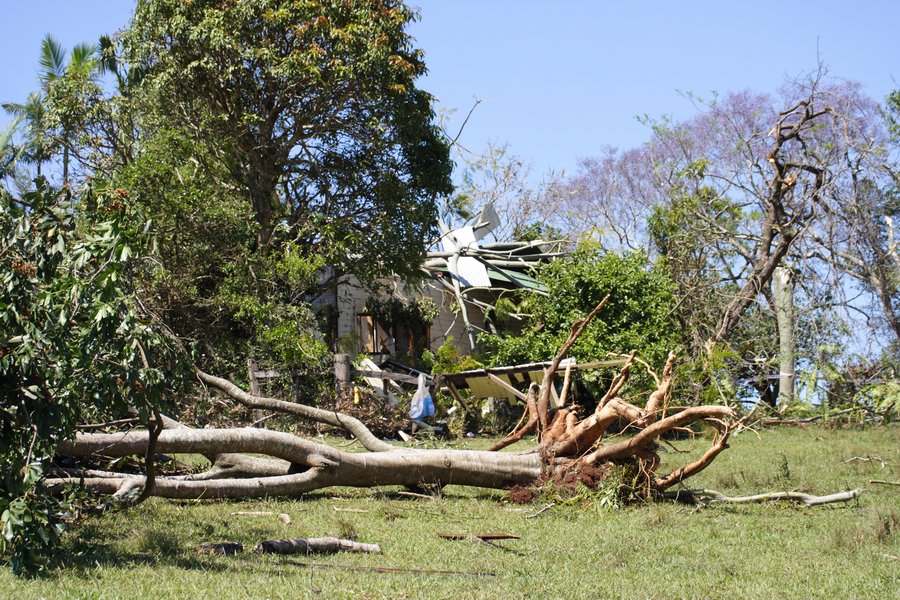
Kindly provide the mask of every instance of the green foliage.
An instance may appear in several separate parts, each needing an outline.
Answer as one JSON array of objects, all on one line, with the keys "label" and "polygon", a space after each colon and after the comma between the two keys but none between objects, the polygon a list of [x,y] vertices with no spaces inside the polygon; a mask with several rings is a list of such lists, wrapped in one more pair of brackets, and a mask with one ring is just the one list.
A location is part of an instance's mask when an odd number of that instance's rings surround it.
[{"label": "green foliage", "polygon": [[[134,273],[142,268],[142,256],[149,250],[149,225],[127,203],[121,190],[103,189],[98,185],[76,198],[69,189],[57,193],[42,179],[36,180],[36,189],[17,201],[5,193],[0,196],[0,284],[4,291],[0,305],[0,384],[4,400],[0,406],[0,465],[4,474],[0,495],[9,512],[4,518],[4,538],[14,558],[14,567],[20,571],[38,567],[37,557],[52,544],[59,522],[51,501],[34,492],[42,464],[52,455],[58,442],[71,436],[79,419],[101,417],[135,406],[146,419],[150,408],[160,405],[170,391],[179,387],[178,348],[154,327],[135,295]],[[26,533],[36,526],[50,529]]]},{"label": "green foliage", "polygon": [[442,373],[452,373],[481,368],[485,366],[470,355],[464,355],[454,343],[454,337],[448,336],[436,352],[436,359],[431,372],[435,374]]},{"label": "green foliage", "polygon": [[433,123],[431,97],[413,84],[425,70],[421,55],[404,29],[415,16],[403,3],[390,0],[376,2],[243,0],[233,2],[164,0],[140,1],[129,30],[123,35],[123,62],[145,68],[140,90],[146,111],[158,122],[187,132],[208,164],[222,175],[222,183],[236,188],[257,225],[256,237],[259,248],[291,242],[309,257],[319,257],[341,273],[352,273],[369,282],[391,272],[415,276],[425,241],[435,232],[436,196],[450,191],[448,148]]},{"label": "green foliage", "polygon": [[[59,543],[64,527],[60,517],[67,505],[52,497],[39,493],[37,486],[43,474],[40,464],[33,462],[25,466],[23,473],[13,473],[3,470],[5,480],[3,484],[4,491],[19,490],[19,495],[8,493],[0,494],[0,553],[9,554],[13,571],[18,574],[38,573],[46,569],[45,557],[51,554]],[[17,475],[22,476],[21,481],[9,480]]]},{"label": "green foliage", "polygon": [[[574,345],[570,353],[581,362],[606,359],[609,353],[626,353],[637,350],[639,356],[654,365],[663,365],[668,353],[677,348],[681,340],[679,327],[672,316],[674,304],[672,284],[662,269],[649,265],[646,256],[637,252],[620,256],[602,252],[590,243],[584,243],[571,256],[555,261],[539,272],[538,278],[548,291],[547,296],[534,296],[531,302],[528,326],[519,334],[505,336],[485,334],[479,337],[492,364],[497,365],[549,360],[553,357],[568,335],[572,323],[587,314],[607,294],[611,295],[608,303]],[[585,375],[588,381],[604,376],[593,371]],[[639,381],[642,376],[636,370],[635,375]]]},{"label": "green foliage", "polygon": [[371,315],[384,327],[389,327],[400,325],[413,329],[429,326],[438,315],[438,308],[434,301],[430,298],[423,296],[410,301],[405,301],[392,297],[382,299],[372,296],[367,299],[365,313]]},{"label": "green foliage", "polygon": [[900,90],[893,90],[888,96],[886,102],[886,107],[885,116],[891,133],[895,139],[900,139]]}]

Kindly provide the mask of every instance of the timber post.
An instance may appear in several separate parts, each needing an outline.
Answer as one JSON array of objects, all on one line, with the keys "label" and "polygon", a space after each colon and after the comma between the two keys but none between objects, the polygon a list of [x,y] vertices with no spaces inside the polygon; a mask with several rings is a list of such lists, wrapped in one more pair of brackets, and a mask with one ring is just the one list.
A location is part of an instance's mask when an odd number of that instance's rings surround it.
[{"label": "timber post", "polygon": [[349,354],[334,354],[334,373],[336,393],[339,396],[349,388],[352,380],[351,374],[352,372]]}]

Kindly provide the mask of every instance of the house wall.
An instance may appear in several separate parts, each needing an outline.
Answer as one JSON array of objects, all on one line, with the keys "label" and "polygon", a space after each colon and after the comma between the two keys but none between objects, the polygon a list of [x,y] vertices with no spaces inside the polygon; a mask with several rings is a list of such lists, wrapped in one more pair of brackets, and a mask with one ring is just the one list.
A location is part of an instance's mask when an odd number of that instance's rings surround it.
[{"label": "house wall", "polygon": [[[426,282],[422,288],[418,290],[404,285],[398,282],[393,282],[395,297],[410,300],[423,296],[431,298],[438,308],[438,315],[432,323],[428,347],[434,352],[444,343],[448,336],[452,336],[457,347],[464,353],[470,353],[471,349],[462,318],[452,310],[455,302],[451,293],[443,290],[438,282]],[[365,313],[365,307],[370,294],[355,277],[346,277],[338,284],[335,293],[331,299],[337,310],[336,326],[337,344],[341,350],[356,354],[359,350],[359,341],[366,333],[361,330],[359,316]],[[470,322],[477,327],[483,327],[484,323],[483,315],[479,308],[470,308]],[[394,352],[392,340],[387,340],[386,345],[390,352]],[[330,299],[322,297],[319,304],[327,303]]]}]

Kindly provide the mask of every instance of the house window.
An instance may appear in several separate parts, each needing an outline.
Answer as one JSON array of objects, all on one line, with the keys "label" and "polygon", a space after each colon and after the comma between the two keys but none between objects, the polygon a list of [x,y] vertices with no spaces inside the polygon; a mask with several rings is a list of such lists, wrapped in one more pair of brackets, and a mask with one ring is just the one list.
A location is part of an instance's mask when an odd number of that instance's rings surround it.
[{"label": "house window", "polygon": [[394,342],[393,338],[378,322],[373,316],[369,315],[361,314],[358,318],[359,352],[373,354],[393,354],[393,348]]}]

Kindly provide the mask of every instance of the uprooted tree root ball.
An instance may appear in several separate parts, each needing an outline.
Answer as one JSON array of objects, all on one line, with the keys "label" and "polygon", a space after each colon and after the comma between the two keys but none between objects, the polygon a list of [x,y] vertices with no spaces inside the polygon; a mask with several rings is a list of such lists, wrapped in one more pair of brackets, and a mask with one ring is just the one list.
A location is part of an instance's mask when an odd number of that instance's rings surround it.
[{"label": "uprooted tree root ball", "polygon": [[587,464],[574,467],[568,470],[542,474],[530,485],[519,485],[511,487],[508,494],[509,501],[516,504],[527,504],[546,499],[550,496],[560,497],[566,499],[575,497],[585,490],[596,490],[602,487],[615,489],[618,495],[619,490],[625,488],[623,478],[619,477],[625,469],[617,469],[608,464],[600,467]]}]

